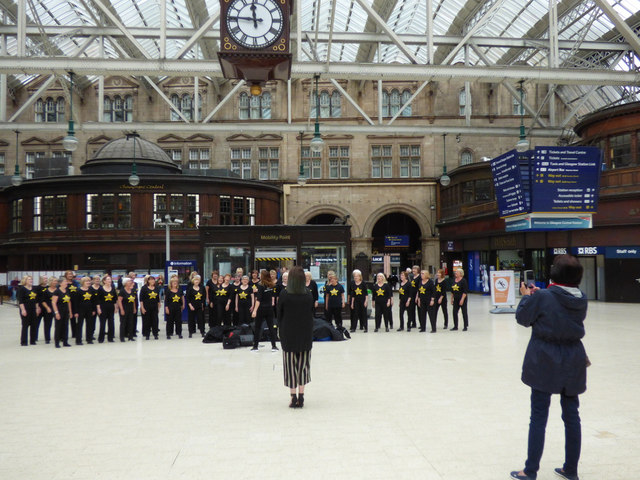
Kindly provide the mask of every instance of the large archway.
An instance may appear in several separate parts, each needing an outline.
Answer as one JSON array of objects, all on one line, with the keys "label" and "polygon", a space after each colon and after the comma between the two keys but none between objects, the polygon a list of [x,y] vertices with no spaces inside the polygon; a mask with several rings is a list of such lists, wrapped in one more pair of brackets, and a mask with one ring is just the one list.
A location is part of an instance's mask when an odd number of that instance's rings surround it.
[{"label": "large archway", "polygon": [[[374,225],[372,229],[372,251],[377,253],[377,257],[386,254],[390,255],[390,264],[387,268],[387,273],[394,273],[399,276],[399,270],[415,264],[421,265],[422,231],[418,223],[409,215],[399,212],[384,214]],[[383,265],[372,265],[374,272],[383,271]]]}]

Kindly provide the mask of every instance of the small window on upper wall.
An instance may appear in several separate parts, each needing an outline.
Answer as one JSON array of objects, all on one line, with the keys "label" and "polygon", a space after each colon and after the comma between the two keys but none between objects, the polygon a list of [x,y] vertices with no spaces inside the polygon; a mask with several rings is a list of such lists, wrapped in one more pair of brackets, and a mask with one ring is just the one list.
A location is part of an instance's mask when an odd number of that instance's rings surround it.
[{"label": "small window on upper wall", "polygon": [[461,157],[460,164],[463,165],[467,165],[473,163],[473,153],[469,150],[463,150],[461,153]]},{"label": "small window on upper wall", "polygon": [[263,94],[257,96],[249,94],[245,92],[240,93],[239,98],[239,119],[243,120],[252,119],[272,119],[271,102],[271,96],[270,92],[263,91]]},{"label": "small window on upper wall", "polygon": [[[513,115],[524,115],[524,101],[526,101],[526,93],[523,89],[519,88],[516,91],[516,95],[512,97],[513,99]],[[523,103],[522,104],[520,100],[522,94],[522,99]]]},{"label": "small window on upper wall", "polygon": [[[320,107],[319,116],[322,118],[337,118],[341,117],[341,94],[337,91],[330,92],[328,91],[324,90],[318,93]],[[315,90],[310,92],[310,117],[315,119],[316,113],[316,95]]]},{"label": "small window on upper wall", "polygon": [[[383,90],[382,95],[383,95],[382,104],[382,116],[387,117],[393,117],[399,112],[401,107],[411,98],[411,92],[407,89],[401,91],[397,89],[393,89],[389,91]],[[411,116],[412,112],[411,103],[399,114],[402,116]]]}]

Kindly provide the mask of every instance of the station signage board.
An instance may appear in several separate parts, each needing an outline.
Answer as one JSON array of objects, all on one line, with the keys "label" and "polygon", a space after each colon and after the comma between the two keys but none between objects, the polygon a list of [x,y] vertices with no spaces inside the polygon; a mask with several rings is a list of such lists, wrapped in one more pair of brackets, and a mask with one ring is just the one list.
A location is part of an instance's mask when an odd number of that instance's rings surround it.
[{"label": "station signage board", "polygon": [[527,207],[520,168],[518,153],[516,150],[512,150],[491,160],[491,167],[494,183],[494,189],[497,201],[500,217],[507,217],[520,214],[527,212]]},{"label": "station signage board", "polygon": [[532,211],[538,213],[595,213],[597,208],[602,155],[601,149],[594,147],[536,147],[533,159],[532,184]]},{"label": "station signage board", "polygon": [[409,247],[409,235],[386,235],[384,238],[384,242],[386,247]]}]

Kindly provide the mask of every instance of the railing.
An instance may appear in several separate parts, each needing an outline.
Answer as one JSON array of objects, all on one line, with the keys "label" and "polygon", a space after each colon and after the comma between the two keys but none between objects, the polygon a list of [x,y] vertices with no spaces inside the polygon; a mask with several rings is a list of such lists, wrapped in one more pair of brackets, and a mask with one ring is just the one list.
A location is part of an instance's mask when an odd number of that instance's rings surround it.
[{"label": "railing", "polygon": [[639,192],[640,190],[640,167],[628,167],[626,168],[621,168],[604,171],[601,176],[600,188],[600,195],[605,196],[628,193]]}]

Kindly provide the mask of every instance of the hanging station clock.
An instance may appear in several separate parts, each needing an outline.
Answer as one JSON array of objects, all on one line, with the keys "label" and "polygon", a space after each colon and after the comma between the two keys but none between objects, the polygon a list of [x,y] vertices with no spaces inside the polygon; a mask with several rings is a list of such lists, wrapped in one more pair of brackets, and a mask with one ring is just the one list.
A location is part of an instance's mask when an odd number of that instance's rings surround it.
[{"label": "hanging station clock", "polygon": [[289,80],[291,65],[290,40],[290,19],[294,0],[220,0],[221,5],[220,26],[220,50],[218,55],[224,77],[230,79],[243,79],[253,85],[260,85],[269,80]]}]

